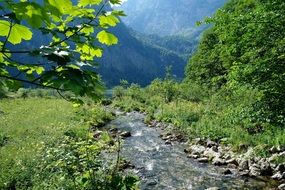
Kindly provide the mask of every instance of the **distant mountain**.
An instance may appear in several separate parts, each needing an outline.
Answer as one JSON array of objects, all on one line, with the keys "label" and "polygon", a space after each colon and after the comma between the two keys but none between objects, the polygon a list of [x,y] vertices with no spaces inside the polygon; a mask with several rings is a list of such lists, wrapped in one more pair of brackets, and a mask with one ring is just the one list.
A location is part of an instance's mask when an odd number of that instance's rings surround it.
[{"label": "distant mountain", "polygon": [[106,47],[103,58],[98,60],[101,63],[98,71],[101,75],[107,86],[113,86],[119,84],[120,79],[124,79],[132,83],[137,83],[143,86],[149,84],[154,79],[158,77],[163,77],[165,74],[165,68],[171,64],[173,68],[173,74],[177,76],[178,79],[182,79],[184,75],[184,68],[187,62],[187,60],[179,51],[174,49],[187,43],[187,49],[193,48],[190,42],[182,40],[180,42],[175,40],[171,43],[175,46],[172,49],[170,45],[164,47],[164,43],[171,42],[171,39],[165,39],[153,36],[152,37],[137,33],[131,30],[122,23],[111,31],[119,37],[119,44],[111,47]]},{"label": "distant mountain", "polygon": [[228,0],[127,0],[119,9],[123,9],[128,16],[122,19],[126,24],[126,25],[141,33],[150,34],[156,34],[161,36],[172,35],[190,35],[194,32],[195,33],[198,28],[194,26],[196,22],[202,20],[206,16],[211,16],[217,9],[223,5]]}]

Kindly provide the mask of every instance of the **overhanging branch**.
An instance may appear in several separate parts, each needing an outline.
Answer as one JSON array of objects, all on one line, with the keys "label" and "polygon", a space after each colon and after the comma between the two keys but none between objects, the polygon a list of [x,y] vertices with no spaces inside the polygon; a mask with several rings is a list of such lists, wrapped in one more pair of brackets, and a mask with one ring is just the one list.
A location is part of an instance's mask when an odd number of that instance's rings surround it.
[{"label": "overhanging branch", "polygon": [[0,78],[3,78],[16,81],[23,82],[34,85],[46,88],[53,89],[59,91],[68,91],[68,90],[55,87],[51,86],[45,85],[31,81],[23,79],[16,78],[8,76],[2,75],[0,75]]}]

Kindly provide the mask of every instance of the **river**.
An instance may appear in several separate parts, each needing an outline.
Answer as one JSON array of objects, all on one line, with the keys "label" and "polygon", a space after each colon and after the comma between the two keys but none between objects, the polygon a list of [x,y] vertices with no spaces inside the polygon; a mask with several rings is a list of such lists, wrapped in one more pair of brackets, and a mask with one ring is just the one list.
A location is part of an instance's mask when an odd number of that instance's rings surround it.
[{"label": "river", "polygon": [[115,125],[119,130],[131,132],[131,137],[126,138],[122,146],[122,156],[131,162],[131,164],[135,166],[134,172],[141,177],[141,181],[140,188],[144,190],[162,190],[189,189],[202,190],[213,187],[221,189],[248,189],[252,190],[269,189],[271,185],[265,181],[239,176],[234,172],[230,175],[224,175],[223,172],[225,168],[197,162],[196,160],[187,157],[187,156],[184,152],[185,144],[175,143],[172,145],[166,145],[164,141],[160,138],[160,134],[158,129],[148,127],[144,122],[144,115],[136,112],[132,112],[118,117],[107,125],[110,127]]}]

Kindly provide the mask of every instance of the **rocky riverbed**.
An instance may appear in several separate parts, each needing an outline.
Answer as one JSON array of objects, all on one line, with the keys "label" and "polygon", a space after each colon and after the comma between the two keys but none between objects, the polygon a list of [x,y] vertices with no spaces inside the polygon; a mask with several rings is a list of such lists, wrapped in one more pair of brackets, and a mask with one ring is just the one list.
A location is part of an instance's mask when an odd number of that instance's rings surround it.
[{"label": "rocky riverbed", "polygon": [[282,156],[284,152],[280,147],[272,148],[272,157],[268,158],[262,158],[254,156],[253,149],[248,149],[244,154],[237,154],[231,150],[230,146],[225,146],[217,142],[212,141],[209,139],[196,139],[190,142],[186,142],[183,135],[171,132],[173,125],[152,121],[148,127],[144,122],[145,115],[135,112],[123,114],[118,112],[119,117],[107,125],[111,133],[116,133],[121,135],[124,139],[122,150],[122,155],[130,162],[128,170],[140,176],[141,180],[141,189],[237,189],[278,189],[284,189],[284,181],[285,169],[284,164],[273,164],[274,157]]},{"label": "rocky riverbed", "polygon": [[[233,151],[231,147],[218,142],[213,141],[208,139],[197,138],[187,143],[186,147],[184,151],[187,155],[187,157],[195,159],[199,162],[204,163],[209,163],[216,166],[223,166],[224,170],[223,174],[228,175],[234,174],[240,176],[253,178],[267,181],[266,180],[270,181],[270,179],[279,181],[275,183],[278,184],[278,189],[285,190],[285,163],[276,163],[276,160],[283,158],[285,158],[285,147],[271,147],[269,151],[272,154],[266,158],[262,157],[256,156],[253,148],[249,147],[245,147],[246,151],[243,153],[237,153]],[[170,124],[163,123],[155,121],[151,121],[148,126],[161,129],[160,136],[166,143],[171,145],[174,142],[185,142],[182,134],[176,133],[173,132],[174,127]]]}]

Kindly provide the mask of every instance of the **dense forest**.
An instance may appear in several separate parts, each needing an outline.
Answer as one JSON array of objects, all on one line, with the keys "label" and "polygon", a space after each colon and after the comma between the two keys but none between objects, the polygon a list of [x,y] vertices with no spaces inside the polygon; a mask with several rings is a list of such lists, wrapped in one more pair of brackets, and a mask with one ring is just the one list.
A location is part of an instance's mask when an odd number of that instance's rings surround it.
[{"label": "dense forest", "polygon": [[[217,1],[180,0],[174,3],[170,1],[130,0],[85,0],[73,1],[69,0],[19,1],[7,0],[0,3],[0,189],[90,189],[103,190],[124,189],[128,190],[145,189],[285,189],[285,2],[281,0],[239,0]],[[112,87],[106,96],[105,90]]]}]

